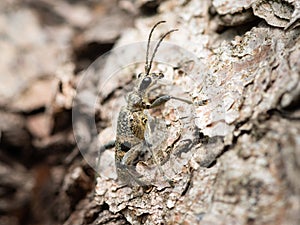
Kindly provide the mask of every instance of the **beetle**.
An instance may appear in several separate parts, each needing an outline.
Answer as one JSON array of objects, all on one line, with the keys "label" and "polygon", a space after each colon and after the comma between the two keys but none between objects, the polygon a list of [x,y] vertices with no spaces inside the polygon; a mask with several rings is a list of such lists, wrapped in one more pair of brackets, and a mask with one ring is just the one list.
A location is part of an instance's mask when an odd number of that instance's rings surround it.
[{"label": "beetle", "polygon": [[165,176],[161,167],[159,159],[155,155],[152,149],[152,144],[148,141],[150,133],[154,133],[155,129],[159,129],[159,126],[156,120],[149,115],[146,111],[161,105],[171,99],[182,101],[188,104],[192,104],[191,101],[167,95],[160,96],[150,103],[148,97],[149,91],[158,81],[164,77],[164,74],[160,72],[156,73],[151,72],[153,61],[156,54],[161,43],[167,35],[177,30],[178,29],[173,29],[164,34],[157,43],[149,61],[149,50],[151,39],[153,32],[158,25],[167,22],[165,21],[158,21],[152,28],[148,37],[145,65],[145,71],[139,74],[137,77],[136,83],[132,91],[129,92],[126,96],[127,105],[123,106],[120,111],[118,116],[117,123],[116,140],[104,146],[100,152],[104,149],[115,147],[115,163],[119,180],[124,183],[130,185],[136,184],[142,186],[149,186],[150,184],[143,180],[141,175],[137,172],[135,168],[137,164],[143,157],[147,151],[149,151],[155,164],[157,164],[159,170],[172,187],[173,186],[173,182]]}]

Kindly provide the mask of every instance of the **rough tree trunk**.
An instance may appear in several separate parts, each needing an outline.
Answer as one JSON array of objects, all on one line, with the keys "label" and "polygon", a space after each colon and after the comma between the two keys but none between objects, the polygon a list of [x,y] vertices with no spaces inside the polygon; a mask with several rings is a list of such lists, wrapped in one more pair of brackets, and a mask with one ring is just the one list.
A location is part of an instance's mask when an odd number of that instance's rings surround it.
[{"label": "rough tree trunk", "polygon": [[[300,224],[300,81],[300,39],[299,34],[300,2],[291,0],[237,1],[220,0],[152,1],[113,1],[92,2],[81,1],[71,2],[45,0],[40,2],[30,1],[23,3],[17,1],[0,3],[1,12],[0,19],[1,72],[0,97],[0,171],[1,177],[0,224],[215,224]],[[146,40],[151,27],[160,19],[168,22],[156,30],[154,40],[171,28],[178,28],[177,32],[169,36],[166,40],[194,56],[193,61],[185,54],[170,53],[175,48],[162,45],[157,54],[157,59],[172,60],[169,65],[154,65],[154,69],[161,69],[170,77],[174,87],[184,91],[194,102],[193,106],[185,106],[174,110],[176,103],[168,103],[151,113],[164,120],[168,126],[168,160],[162,167],[163,171],[174,179],[174,188],[160,178],[149,190],[119,184],[116,178],[113,161],[109,164],[115,150],[107,150],[102,156],[106,166],[101,166],[95,185],[95,172],[85,159],[95,158],[94,154],[104,142],[114,139],[115,119],[120,106],[124,104],[124,96],[133,86],[133,75],[144,69],[142,64],[128,66],[112,78],[102,70],[104,66],[122,64],[122,54],[118,60],[109,54],[104,64],[94,66],[95,79],[78,89],[82,77],[86,76],[84,69],[101,54],[111,49]],[[96,118],[97,136],[93,134],[85,119],[73,122],[81,122],[72,129],[72,102],[76,93],[80,93],[75,105],[81,102],[86,116],[94,116],[88,105],[97,95]],[[151,173],[141,162],[138,169]],[[81,158],[82,149],[89,150]],[[206,99],[205,104],[196,103]],[[75,128],[76,141],[72,135]],[[140,56],[144,59],[144,48]]]}]

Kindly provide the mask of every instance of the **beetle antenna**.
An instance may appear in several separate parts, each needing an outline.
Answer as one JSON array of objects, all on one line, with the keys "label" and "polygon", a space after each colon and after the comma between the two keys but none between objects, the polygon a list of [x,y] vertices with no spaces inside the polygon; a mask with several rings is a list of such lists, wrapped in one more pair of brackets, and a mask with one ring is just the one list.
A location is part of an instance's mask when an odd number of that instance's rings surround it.
[{"label": "beetle antenna", "polygon": [[150,71],[152,66],[153,60],[161,43],[166,36],[175,31],[178,31],[178,29],[175,29],[171,30],[166,33],[161,37],[156,46],[154,50],[149,64],[147,69],[149,69],[146,72],[146,74],[149,74]]},{"label": "beetle antenna", "polygon": [[147,45],[146,56],[145,69],[145,73],[148,74],[150,70],[151,66],[151,62],[150,64],[148,63],[149,53],[150,42],[151,40],[152,34],[154,30],[159,24],[167,22],[165,21],[160,21],[156,23],[152,28],[149,35]]}]

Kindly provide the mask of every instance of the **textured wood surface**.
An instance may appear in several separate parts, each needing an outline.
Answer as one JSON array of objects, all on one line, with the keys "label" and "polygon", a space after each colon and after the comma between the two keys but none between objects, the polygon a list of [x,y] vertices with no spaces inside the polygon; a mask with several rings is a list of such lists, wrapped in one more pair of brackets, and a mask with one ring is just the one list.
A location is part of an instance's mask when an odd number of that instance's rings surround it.
[{"label": "textured wood surface", "polygon": [[[230,1],[214,0],[158,1],[130,0],[93,2],[79,1],[29,1],[24,2],[14,1],[4,1],[0,3],[0,72],[0,191],[0,224],[205,224],[299,224],[300,196],[300,115],[299,111],[300,73],[299,2],[290,0],[272,1]],[[115,134],[115,120],[119,108],[125,103],[124,96],[133,86],[134,75],[143,69],[143,64],[129,65],[116,73],[109,80],[101,70],[112,65],[119,66],[132,60],[144,58],[143,46],[136,43],[146,41],[150,29],[159,19],[168,21],[154,33],[154,41],[171,28],[179,29],[166,40],[170,45],[162,45],[156,59],[170,60],[170,65],[155,64],[154,69],[163,70],[176,90],[171,93],[191,98],[195,104],[175,109],[176,102],[171,102],[151,113],[165,121],[168,126],[168,139],[163,147],[169,154],[166,162],[162,167],[166,174],[174,179],[175,184],[172,188],[160,176],[149,190],[138,187],[121,186],[117,181],[113,161],[113,150],[108,150],[103,154],[98,178],[95,183],[95,170],[87,163],[94,159],[100,144],[113,139]],[[140,47],[142,55],[128,54],[122,62],[122,50],[118,57],[107,55],[105,63],[94,67],[94,79],[81,85],[86,69],[99,56],[113,48],[121,50],[127,45]],[[88,119],[72,121],[72,110],[77,106],[86,117],[93,116],[95,130],[91,129]],[[137,165],[140,173],[156,174],[157,169],[149,170],[144,162]],[[161,92],[174,90],[162,86]],[[206,104],[196,105],[200,100],[207,100]],[[189,62],[186,51],[194,58]],[[77,101],[72,103],[77,92]],[[97,104],[91,101],[97,97]]]}]

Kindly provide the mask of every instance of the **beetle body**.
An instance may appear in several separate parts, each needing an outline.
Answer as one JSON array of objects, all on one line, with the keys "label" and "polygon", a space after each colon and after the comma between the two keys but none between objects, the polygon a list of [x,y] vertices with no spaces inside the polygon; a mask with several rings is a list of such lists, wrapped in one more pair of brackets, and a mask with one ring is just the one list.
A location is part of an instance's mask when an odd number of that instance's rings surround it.
[{"label": "beetle body", "polygon": [[150,184],[144,180],[142,175],[136,171],[136,166],[139,161],[143,160],[146,153],[151,153],[152,161],[157,165],[159,170],[172,186],[171,181],[164,176],[159,160],[154,153],[152,147],[157,147],[157,141],[153,135],[157,129],[163,130],[160,123],[157,123],[155,119],[145,112],[148,109],[156,107],[170,100],[171,98],[183,101],[190,104],[191,102],[166,95],[160,96],[150,103],[148,97],[149,92],[154,85],[165,76],[161,73],[150,73],[154,57],[162,40],[169,34],[175,30],[170,30],[161,37],[154,49],[151,59],[148,60],[150,42],[152,33],[157,26],[166,21],[160,21],[154,25],[150,32],[148,39],[146,56],[145,69],[145,73],[140,73],[137,77],[136,83],[132,91],[128,93],[126,97],[127,105],[122,107],[119,113],[117,124],[117,129],[115,145],[115,161],[118,177],[120,181],[128,185],[132,185],[136,184],[142,186],[147,186]]}]

